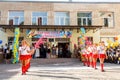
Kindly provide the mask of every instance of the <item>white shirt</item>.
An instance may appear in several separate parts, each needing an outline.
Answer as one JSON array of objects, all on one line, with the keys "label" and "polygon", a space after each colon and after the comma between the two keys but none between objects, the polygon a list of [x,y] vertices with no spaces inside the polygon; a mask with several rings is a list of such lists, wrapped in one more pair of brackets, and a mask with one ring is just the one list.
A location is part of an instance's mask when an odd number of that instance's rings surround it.
[{"label": "white shirt", "polygon": [[22,56],[23,55],[28,55],[31,54],[27,52],[30,51],[30,47],[26,46],[23,46],[19,48],[19,50]]},{"label": "white shirt", "polygon": [[97,47],[93,47],[93,54],[97,54]]},{"label": "white shirt", "polygon": [[88,47],[88,50],[91,54],[93,50],[93,48],[92,47]]},{"label": "white shirt", "polygon": [[6,53],[10,53],[10,51],[8,50],[6,50]]},{"label": "white shirt", "polygon": [[86,54],[90,54],[88,50],[86,48],[85,52]]},{"label": "white shirt", "polygon": [[10,45],[10,49],[11,51],[13,47],[11,46],[13,45]]},{"label": "white shirt", "polygon": [[98,46],[97,49],[99,54],[105,54],[105,47],[103,46]]},{"label": "white shirt", "polygon": [[58,55],[58,48],[56,48],[56,55]]},{"label": "white shirt", "polygon": [[39,49],[37,48],[36,50],[35,57],[40,57]]},{"label": "white shirt", "polygon": [[82,54],[86,54],[87,53],[86,49],[84,49],[80,52],[82,52]]},{"label": "white shirt", "polygon": [[4,46],[4,50],[7,49],[7,46]]}]

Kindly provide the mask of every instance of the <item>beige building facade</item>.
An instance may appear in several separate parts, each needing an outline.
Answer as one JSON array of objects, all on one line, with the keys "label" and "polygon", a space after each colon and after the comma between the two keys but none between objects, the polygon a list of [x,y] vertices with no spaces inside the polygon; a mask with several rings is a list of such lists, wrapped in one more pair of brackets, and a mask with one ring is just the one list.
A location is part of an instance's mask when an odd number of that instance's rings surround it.
[{"label": "beige building facade", "polygon": [[[68,18],[69,24],[64,24],[62,25],[74,26],[78,26],[80,22],[80,26],[98,26],[102,26],[102,28],[96,28],[96,30],[95,31],[91,29],[86,31],[85,37],[92,37],[93,43],[98,43],[101,41],[114,40],[114,37],[118,36],[120,33],[119,28],[120,30],[120,3],[79,3],[67,3],[58,2],[60,3],[52,2],[0,2],[0,25],[9,25],[10,13],[10,11],[22,11],[24,14],[24,24],[22,25],[32,25],[33,12],[46,12],[47,16],[47,23],[44,25],[56,25],[56,18],[57,12],[63,12],[68,13]],[[6,42],[10,41],[8,39],[8,37],[14,37],[14,33],[12,30],[8,29],[7,30],[1,29],[0,32],[0,39],[3,40],[3,46]],[[78,37],[80,36],[80,32],[76,29],[72,29],[72,37],[71,37],[69,42],[71,51],[73,52],[74,46],[74,44],[78,44]],[[33,40],[26,38],[26,30],[23,30],[23,32],[21,32],[20,36],[23,37],[29,41],[31,44]],[[41,29],[41,31],[46,31],[46,29]],[[48,29],[48,31],[53,31],[52,29]],[[63,23],[60,21],[58,21],[58,23]],[[64,30],[70,30],[68,29],[70,28],[66,29]],[[90,24],[90,25],[87,24],[91,23]],[[58,24],[61,25],[63,24]],[[61,18],[60,20],[62,20]],[[78,21],[79,19],[80,21]]]}]

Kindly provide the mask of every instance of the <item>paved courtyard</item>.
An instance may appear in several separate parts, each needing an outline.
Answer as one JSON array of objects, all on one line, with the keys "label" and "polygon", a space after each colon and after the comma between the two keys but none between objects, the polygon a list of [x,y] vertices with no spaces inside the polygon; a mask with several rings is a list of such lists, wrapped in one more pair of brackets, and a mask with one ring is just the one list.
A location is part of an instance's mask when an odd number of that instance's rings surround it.
[{"label": "paved courtyard", "polygon": [[83,66],[81,62],[79,60],[75,59],[51,59],[53,60],[45,59],[36,59],[31,61],[31,67],[27,73],[27,75],[21,75],[21,71],[20,64],[0,64],[0,80],[120,80],[120,65],[117,64],[105,63],[105,68],[106,72],[101,72],[100,69],[99,63],[97,63],[97,68],[98,68],[97,70],[91,69],[93,68]]}]

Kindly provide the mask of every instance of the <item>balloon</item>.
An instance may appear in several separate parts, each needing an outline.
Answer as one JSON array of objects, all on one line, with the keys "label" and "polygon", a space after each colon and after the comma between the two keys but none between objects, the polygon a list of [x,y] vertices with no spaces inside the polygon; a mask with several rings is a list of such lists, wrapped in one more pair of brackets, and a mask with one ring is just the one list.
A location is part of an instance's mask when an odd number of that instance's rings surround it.
[{"label": "balloon", "polygon": [[85,37],[85,40],[88,40],[88,37]]},{"label": "balloon", "polygon": [[119,42],[117,41],[116,42],[115,40],[114,45],[116,48],[119,44]]},{"label": "balloon", "polygon": [[78,36],[81,38],[82,38],[82,35]]},{"label": "balloon", "polygon": [[81,31],[84,35],[86,33],[85,30],[86,29],[82,27],[83,28],[80,28]]},{"label": "balloon", "polygon": [[118,37],[115,37],[115,40],[118,40]]},{"label": "balloon", "polygon": [[92,45],[92,42],[87,40],[85,43],[87,45]]},{"label": "balloon", "polygon": [[2,40],[0,40],[0,44],[2,44]]}]

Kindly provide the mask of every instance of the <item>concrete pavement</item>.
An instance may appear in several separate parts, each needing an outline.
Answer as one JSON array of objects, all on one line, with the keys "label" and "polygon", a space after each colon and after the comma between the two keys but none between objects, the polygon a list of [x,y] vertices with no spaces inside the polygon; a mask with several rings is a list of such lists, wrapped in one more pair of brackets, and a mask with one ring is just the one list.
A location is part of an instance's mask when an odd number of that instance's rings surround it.
[{"label": "concrete pavement", "polygon": [[[31,61],[31,67],[27,73],[27,75],[21,75],[21,71],[20,64],[0,64],[0,80],[120,80],[120,65],[116,64],[105,63],[105,68],[106,72],[101,72],[100,69],[99,63],[97,63],[97,68],[99,69],[95,70],[93,68],[84,66],[82,64],[79,60],[75,59],[71,60],[71,59],[67,61],[67,58],[65,61],[61,59],[60,58],[58,63],[56,62],[52,62],[52,61],[46,64],[42,64],[44,63],[42,62],[47,63],[43,61],[45,61],[46,60],[41,59],[36,59]],[[57,59],[51,59],[54,61]],[[46,61],[50,61],[51,60],[47,60]],[[62,60],[61,62],[59,61]]]}]

